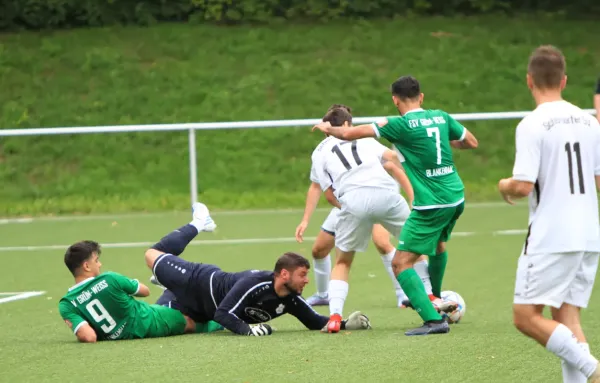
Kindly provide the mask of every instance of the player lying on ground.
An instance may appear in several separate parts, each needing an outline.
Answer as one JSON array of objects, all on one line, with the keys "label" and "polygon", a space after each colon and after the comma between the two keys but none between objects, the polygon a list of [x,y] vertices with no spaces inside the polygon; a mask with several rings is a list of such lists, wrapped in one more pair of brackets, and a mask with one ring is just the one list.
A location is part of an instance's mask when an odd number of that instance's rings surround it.
[{"label": "player lying on ground", "polygon": [[464,209],[464,186],[454,166],[451,147],[463,149],[477,148],[478,143],[474,136],[448,114],[440,110],[422,110],[423,97],[418,80],[410,76],[400,78],[392,84],[392,99],[401,116],[388,118],[376,124],[369,124],[346,128],[341,126],[335,127],[328,122],[319,123],[312,129],[318,129],[329,135],[348,141],[369,137],[384,137],[393,144],[402,156],[402,163],[414,189],[415,197],[412,211],[402,230],[398,247],[392,266],[402,288],[409,298],[410,305],[415,308],[425,323],[422,327],[407,331],[405,335],[422,335],[448,332],[449,328],[426,294],[421,280],[412,267],[422,254],[429,256],[429,272],[434,296],[440,297],[443,278],[447,261],[446,244],[457,221]]},{"label": "player lying on ground", "polygon": [[[333,207],[323,223],[312,248],[315,279],[317,292],[306,299],[311,306],[325,305],[329,304],[328,289],[331,272],[331,260],[329,254],[335,246],[335,229],[340,211],[337,207]],[[382,225],[374,224],[372,232],[372,240],[380,255],[385,268],[393,281],[398,307],[404,307],[401,303],[407,299],[394,274],[391,263],[395,253],[395,248],[390,241],[390,235]],[[312,163],[310,175],[311,184],[307,193],[306,206],[302,220],[296,229],[295,237],[299,243],[303,243],[303,235],[316,208],[322,192],[316,173],[315,151],[312,156]],[[339,125],[350,126],[352,122],[351,109],[345,105],[334,104],[329,109],[322,120],[331,122],[335,126]],[[422,257],[415,265],[415,269],[423,281],[427,292],[432,297],[426,258]]]},{"label": "player lying on ground", "polygon": [[[412,202],[413,196],[412,187],[399,162],[397,154],[372,138],[350,141],[343,141],[334,137],[327,137],[317,147],[313,155],[317,177],[328,201],[334,206],[340,208],[339,219],[336,226],[335,244],[336,248],[336,262],[332,272],[329,287],[330,298],[329,302],[330,318],[327,328],[328,332],[334,333],[339,331],[344,303],[349,291],[348,279],[355,252],[365,252],[373,226],[378,223],[395,236],[399,235],[401,229],[410,213],[409,203],[397,192],[399,183]],[[326,118],[328,122],[332,121],[348,128],[351,116],[345,110],[337,109],[330,112]]]},{"label": "player lying on ground", "polygon": [[[249,270],[240,272],[225,272],[215,265],[188,262],[179,256],[200,231],[211,232],[217,227],[204,204],[196,203],[193,207],[193,220],[188,224],[168,234],[145,253],[146,264],[152,271],[155,282],[167,288],[175,297],[178,309],[196,321],[203,322],[214,320],[235,334],[256,336],[271,335],[272,329],[266,322],[288,313],[296,317],[310,330],[320,330],[327,324],[328,318],[315,312],[300,295],[308,281],[309,262],[303,256],[293,253],[285,253],[276,262],[274,271]],[[342,322],[342,328],[350,330],[369,329],[370,325],[368,318],[358,311],[349,316],[348,320]]]},{"label": "player lying on ground", "polygon": [[[562,91],[567,83],[565,58],[559,50],[550,46],[540,46],[530,56],[527,74],[527,84],[537,105],[536,109],[519,123],[516,129],[516,155],[512,177],[500,180],[498,187],[505,200],[512,204],[512,199],[529,196],[529,231],[517,267],[513,309],[514,323],[518,330],[539,343],[561,359],[564,383],[584,383],[590,378],[592,382],[600,382],[600,372],[597,359],[592,356],[581,325],[580,310],[587,307],[592,293],[600,255],[600,237],[597,190],[600,186],[600,126],[596,119],[562,98]],[[550,306],[552,319],[544,318],[543,313],[545,306]]]},{"label": "player lying on ground", "polygon": [[100,273],[101,264],[99,260],[101,249],[97,242],[90,241],[81,241],[70,246],[65,253],[64,262],[75,278],[75,284],[59,302],[59,313],[80,342],[92,343],[102,340],[116,340],[159,337],[198,332],[210,332],[223,328],[214,322],[196,324],[193,320],[174,309],[157,305],[151,305],[143,301],[136,300],[133,296],[146,297],[150,294],[148,287],[138,281],[113,272]]}]

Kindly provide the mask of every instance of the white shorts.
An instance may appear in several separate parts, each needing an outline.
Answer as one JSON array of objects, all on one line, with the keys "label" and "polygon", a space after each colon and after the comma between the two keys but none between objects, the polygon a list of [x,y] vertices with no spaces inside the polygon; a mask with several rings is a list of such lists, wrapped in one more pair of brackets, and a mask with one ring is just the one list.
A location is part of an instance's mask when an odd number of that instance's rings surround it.
[{"label": "white shorts", "polygon": [[362,252],[366,250],[371,237],[374,224],[380,224],[393,236],[398,237],[410,213],[409,207],[405,199],[397,192],[384,189],[372,188],[358,188],[345,193],[339,200],[342,207],[338,217],[336,229],[336,247],[343,251],[353,251]]},{"label": "white shorts", "polygon": [[519,256],[516,278],[514,298],[514,304],[522,304],[543,305],[558,308],[564,303],[583,308],[587,307],[592,291],[600,257],[600,253],[594,252],[569,252],[561,253],[526,255]]},{"label": "white shorts", "polygon": [[340,209],[336,207],[332,208],[332,209],[327,217],[321,226],[321,230],[333,236],[335,236],[336,225],[337,225],[338,220],[338,216],[340,212]]}]

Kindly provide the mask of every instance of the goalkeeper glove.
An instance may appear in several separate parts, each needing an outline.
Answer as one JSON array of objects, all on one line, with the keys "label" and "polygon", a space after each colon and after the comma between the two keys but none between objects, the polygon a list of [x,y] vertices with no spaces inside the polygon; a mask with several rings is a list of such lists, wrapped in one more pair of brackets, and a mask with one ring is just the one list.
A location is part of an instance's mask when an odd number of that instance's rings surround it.
[{"label": "goalkeeper glove", "polygon": [[251,326],[251,331],[247,334],[250,336],[262,336],[271,335],[273,331],[271,327],[267,324],[260,324],[255,326]]},{"label": "goalkeeper glove", "polygon": [[342,322],[342,330],[351,330],[372,329],[371,324],[369,318],[365,315],[360,312],[361,311],[357,311],[350,314],[348,318]]}]

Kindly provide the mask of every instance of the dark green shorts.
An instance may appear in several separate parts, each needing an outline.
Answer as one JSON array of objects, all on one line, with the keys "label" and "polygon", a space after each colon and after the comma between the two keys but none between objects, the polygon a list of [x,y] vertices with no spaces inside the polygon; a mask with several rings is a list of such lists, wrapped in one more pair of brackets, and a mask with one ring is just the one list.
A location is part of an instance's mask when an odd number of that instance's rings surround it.
[{"label": "dark green shorts", "polygon": [[436,256],[436,250],[438,242],[447,242],[450,238],[451,233],[458,219],[464,211],[464,201],[457,206],[442,208],[423,210],[412,210],[401,232],[398,250],[410,252],[421,255]]}]

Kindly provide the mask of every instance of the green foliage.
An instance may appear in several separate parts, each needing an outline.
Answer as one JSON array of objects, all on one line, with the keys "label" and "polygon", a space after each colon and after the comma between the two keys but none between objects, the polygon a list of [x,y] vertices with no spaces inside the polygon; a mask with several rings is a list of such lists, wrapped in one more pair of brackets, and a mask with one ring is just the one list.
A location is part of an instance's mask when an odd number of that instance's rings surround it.
[{"label": "green foliage", "polygon": [[340,17],[353,18],[369,18],[392,17],[414,14],[444,15],[494,13],[548,12],[597,16],[600,12],[600,4],[595,0],[580,0],[566,3],[562,0],[367,0],[175,0],[5,0],[0,3],[0,29],[29,28],[35,29],[122,24],[150,25],[158,21],[208,21],[224,23],[257,22],[275,22],[282,20],[307,19],[329,21]]},{"label": "green foliage", "polygon": [[[564,97],[586,108],[592,107],[592,93],[600,63],[593,23],[496,18],[414,18],[390,21],[309,25],[215,27],[206,25],[162,24],[147,28],[121,27],[46,33],[23,32],[0,37],[0,129],[49,127],[319,118],[332,103],[350,104],[357,116],[395,115],[388,91],[390,83],[400,75],[410,73],[421,79],[426,106],[454,113],[529,110],[534,105],[523,81],[527,58],[534,46],[550,42],[562,48],[568,59],[569,83]],[[186,209],[189,203],[187,132],[157,132],[0,138],[0,215],[138,210]],[[206,131],[197,132],[199,190],[203,199],[216,208],[302,207],[309,180],[310,154],[322,137],[307,127],[292,128]],[[497,200],[496,181],[512,171],[515,120],[464,122],[481,141],[479,150],[456,152],[457,167],[466,184],[469,200]]]}]

